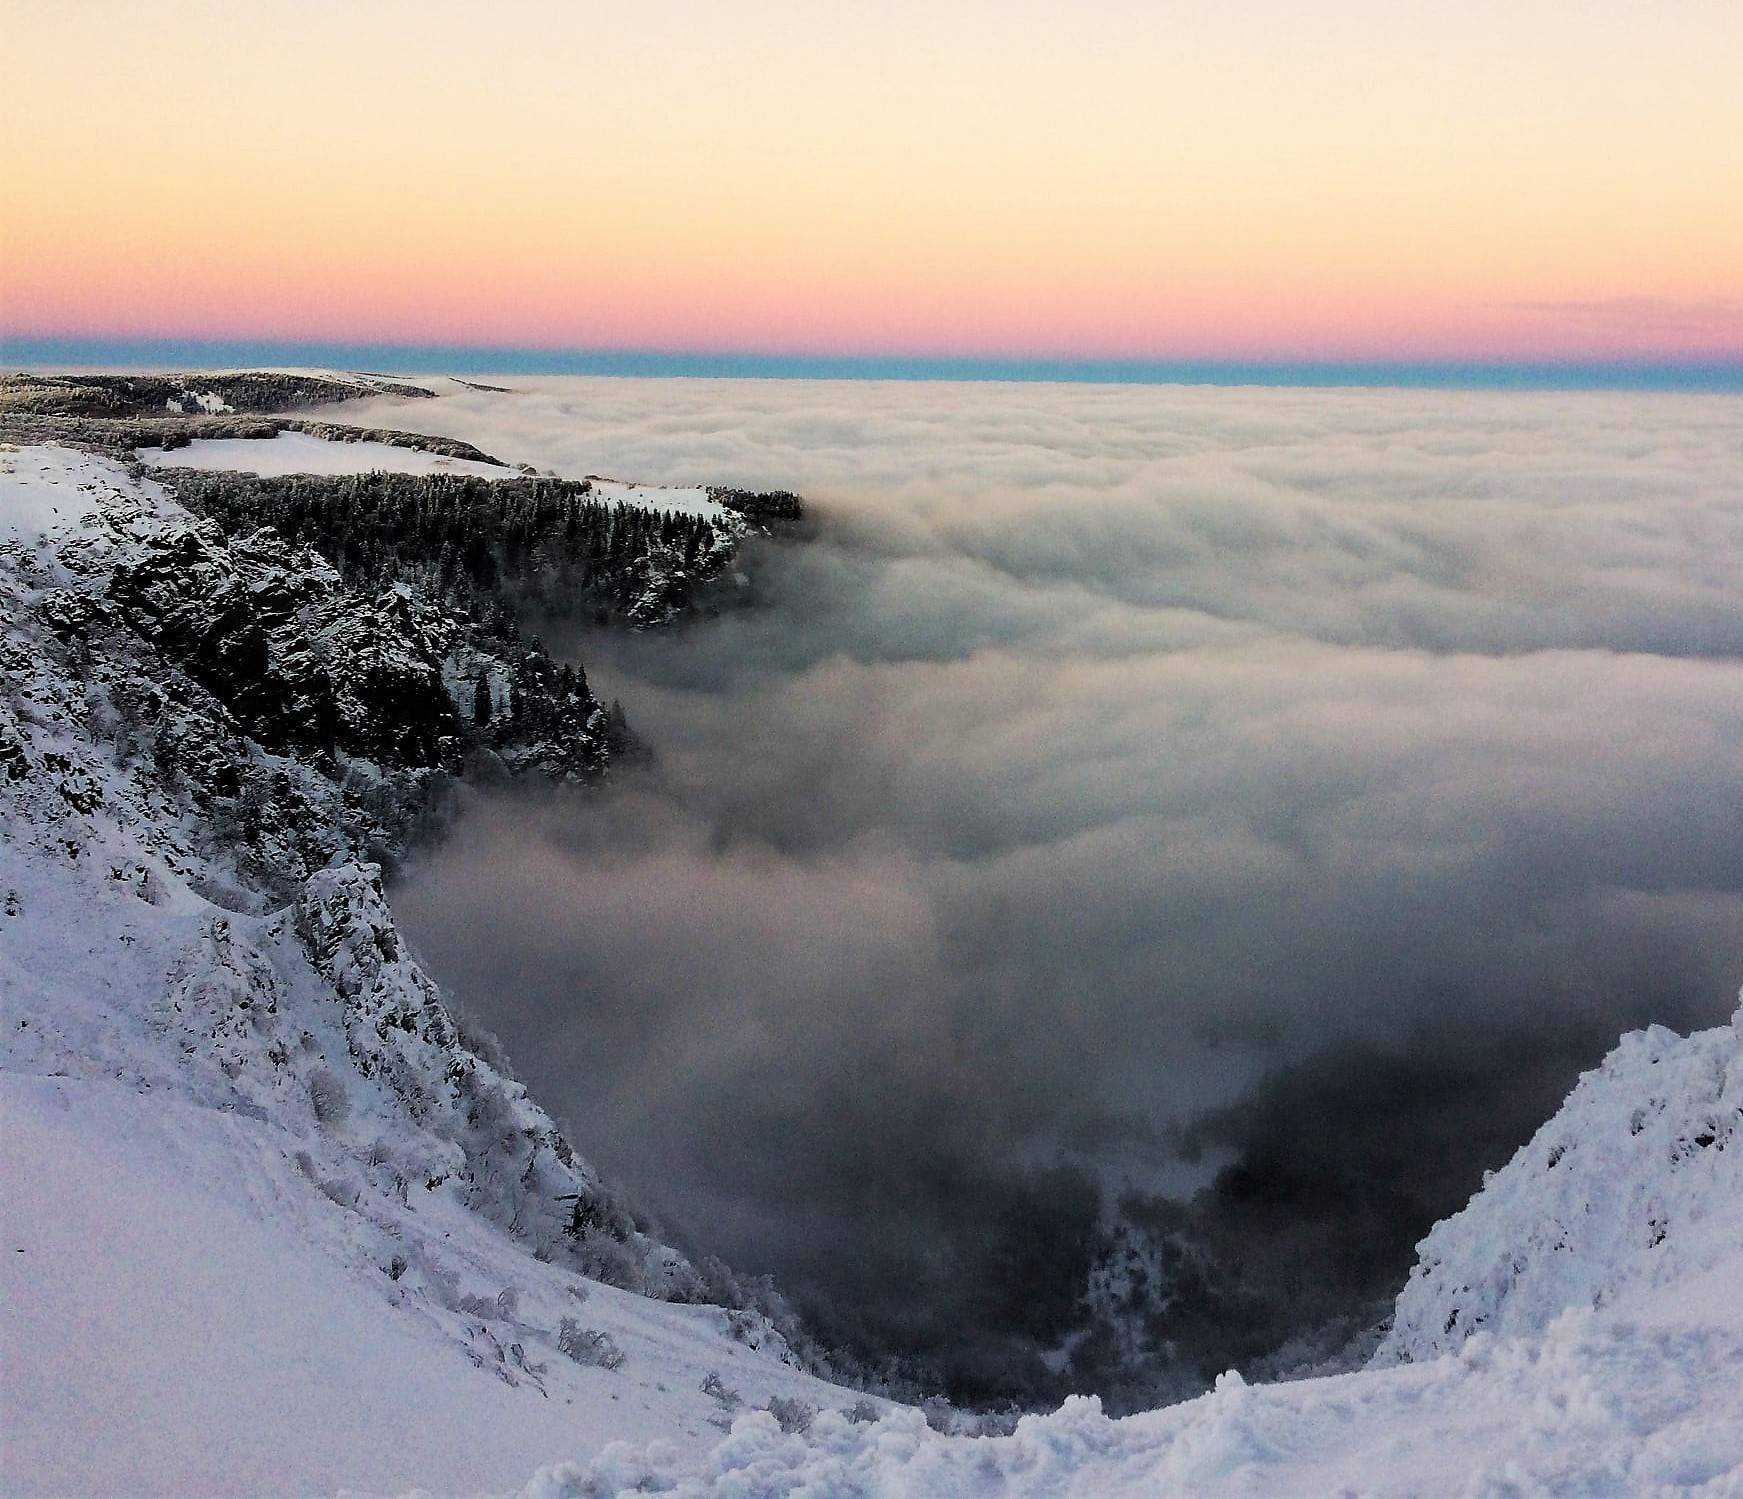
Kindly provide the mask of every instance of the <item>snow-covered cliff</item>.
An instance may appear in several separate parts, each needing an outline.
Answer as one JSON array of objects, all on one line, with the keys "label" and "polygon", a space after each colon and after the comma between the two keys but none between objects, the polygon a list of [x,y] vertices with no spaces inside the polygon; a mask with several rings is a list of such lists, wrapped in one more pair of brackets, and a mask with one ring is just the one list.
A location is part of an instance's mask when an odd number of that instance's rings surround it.
[{"label": "snow-covered cliff", "polygon": [[[0,455],[0,480],[39,496],[35,525],[16,509],[0,578],[6,630],[0,640],[0,802],[8,876],[4,961],[13,975],[7,1059],[46,1071],[123,1077],[175,1089],[203,1104],[353,1135],[363,1119],[381,1134],[364,1142],[373,1181],[400,1195],[448,1186],[547,1260],[563,1258],[651,1295],[698,1297],[702,1280],[677,1253],[645,1240],[524,1089],[467,1046],[433,984],[405,949],[384,900],[379,869],[357,857],[361,842],[391,833],[365,793],[417,785],[439,757],[434,731],[452,712],[440,667],[456,632],[440,609],[404,586],[362,601],[345,593],[331,567],[261,531],[232,544],[108,462],[52,448]],[[91,1019],[89,1004],[25,1005],[32,984],[79,970],[75,948],[96,909],[144,988],[99,1031],[65,1032]]]},{"label": "snow-covered cliff", "polygon": [[[0,1098],[6,1228],[1,1486],[6,1492],[304,1492],[328,1483],[485,1482],[512,1470],[498,1442],[473,1430],[486,1413],[533,1450],[595,1450],[607,1431],[712,1439],[726,1404],[700,1387],[710,1370],[746,1404],[818,1405],[820,1393],[763,1315],[705,1305],[731,1288],[646,1232],[492,1052],[468,1037],[396,931],[368,845],[394,846],[442,768],[456,624],[411,586],[359,597],[316,555],[261,531],[231,540],[111,460],[58,447],[0,449]],[[395,1378],[429,1399],[408,1413]],[[359,1441],[331,1443],[334,1422],[351,1422]]]},{"label": "snow-covered cliff", "polygon": [[1429,1359],[1459,1350],[1479,1331],[1501,1338],[1541,1335],[1568,1307],[1604,1308],[1738,1264],[1743,1229],[1743,1013],[1732,1024],[1683,1038],[1659,1026],[1626,1036],[1597,1069],[1584,1075],[1559,1112],[1483,1188],[1464,1211],[1437,1225],[1419,1246],[1419,1259],[1397,1304],[1395,1323],[1375,1358],[1378,1364]]}]

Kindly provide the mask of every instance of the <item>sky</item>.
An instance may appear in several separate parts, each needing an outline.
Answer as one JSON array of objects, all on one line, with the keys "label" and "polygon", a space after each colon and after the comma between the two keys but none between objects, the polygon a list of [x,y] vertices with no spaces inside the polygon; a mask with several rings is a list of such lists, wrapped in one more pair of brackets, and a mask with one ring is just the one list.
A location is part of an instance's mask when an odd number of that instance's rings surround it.
[{"label": "sky", "polygon": [[[1141,1379],[1208,1378],[1295,1333],[1395,1293],[1429,1224],[1462,1205],[1629,1027],[1720,1024],[1743,982],[1743,497],[1743,405],[1732,396],[547,378],[351,409],[354,421],[443,432],[560,473],[797,488],[810,509],[804,538],[748,550],[749,604],[678,630],[626,634],[527,621],[623,706],[654,758],[584,797],[490,796],[402,873],[392,900],[410,941],[604,1170],[702,1250],[775,1277],[835,1338],[939,1356],[960,1395],[1057,1397],[1036,1354],[1076,1327],[1102,1182],[1137,1194],[1140,1219],[1203,1188],[1177,1223],[1215,1266],[1168,1332],[1185,1364]],[[1112,1395],[1128,1374],[1091,1338],[1068,1383]],[[1171,1386],[1142,1381],[1122,1404],[1154,1405]]]},{"label": "sky", "polygon": [[1743,7],[1721,0],[1649,6],[1626,0],[1350,0],[1326,5],[1115,0],[865,4],[657,0],[630,6],[522,0],[488,6],[432,0],[280,5],[202,0],[0,0],[7,43],[0,103],[0,337],[173,338],[843,355],[1080,359],[1743,359]]}]

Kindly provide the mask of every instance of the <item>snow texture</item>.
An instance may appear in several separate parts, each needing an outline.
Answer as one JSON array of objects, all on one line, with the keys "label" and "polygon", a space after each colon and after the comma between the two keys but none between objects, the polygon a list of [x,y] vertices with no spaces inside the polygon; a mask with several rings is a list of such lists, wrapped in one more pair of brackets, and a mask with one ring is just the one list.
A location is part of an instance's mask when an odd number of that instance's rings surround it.
[{"label": "snow texture", "polygon": [[685,488],[633,484],[589,475],[589,479],[597,496],[608,503],[620,503],[653,510],[700,516],[719,522],[735,522],[738,518],[730,509],[711,497],[706,489],[701,487]]},{"label": "snow texture", "polygon": [[289,430],[267,439],[196,439],[177,449],[143,448],[138,456],[147,466],[231,471],[265,475],[298,474],[333,475],[379,471],[422,475],[442,473],[462,474],[487,479],[518,478],[518,470],[373,441],[337,442]]},{"label": "snow texture", "polygon": [[1743,1153],[1743,1013],[1741,1008],[1733,1025],[1682,1038],[1659,1026],[1627,1036],[1596,1070],[1584,1075],[1562,1108],[1462,1212],[1437,1225],[1418,1247],[1418,1261],[1398,1302],[1394,1327],[1375,1356],[1378,1363],[1424,1360],[1459,1350],[1478,1333],[1507,1337],[1539,1336],[1570,1306],[1600,1309],[1669,1287],[1694,1283],[1728,1266],[1735,1271],[1743,1232]]},{"label": "snow texture", "polygon": [[28,544],[38,542],[51,530],[75,527],[97,513],[96,491],[101,484],[118,482],[112,470],[93,459],[78,457],[61,448],[0,448],[0,543]]}]

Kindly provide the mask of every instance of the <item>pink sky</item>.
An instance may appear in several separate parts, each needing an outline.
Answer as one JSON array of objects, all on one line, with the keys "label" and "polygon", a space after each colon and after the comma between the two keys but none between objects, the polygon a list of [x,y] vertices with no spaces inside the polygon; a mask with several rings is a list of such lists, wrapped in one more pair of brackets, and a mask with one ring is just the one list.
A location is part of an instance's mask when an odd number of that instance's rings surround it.
[{"label": "pink sky", "polygon": [[0,201],[0,331],[38,335],[144,335],[802,352],[1132,357],[1507,357],[1743,354],[1743,10],[1728,0],[1440,5],[1354,0],[1336,6],[989,3],[887,6],[507,3],[309,3],[292,11],[191,0],[12,1],[0,119],[7,187]]}]

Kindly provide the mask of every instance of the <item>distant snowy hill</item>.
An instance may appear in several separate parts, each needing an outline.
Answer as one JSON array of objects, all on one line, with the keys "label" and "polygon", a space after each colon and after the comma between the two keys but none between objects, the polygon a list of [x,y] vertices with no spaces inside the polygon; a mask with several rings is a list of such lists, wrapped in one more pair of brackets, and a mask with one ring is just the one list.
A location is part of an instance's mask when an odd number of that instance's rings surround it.
[{"label": "distant snowy hill", "polygon": [[268,439],[228,438],[197,439],[175,448],[148,447],[140,449],[139,458],[149,466],[271,474],[337,474],[376,471],[416,474],[459,473],[487,479],[515,477],[517,469],[369,440],[341,442],[288,429]]}]

